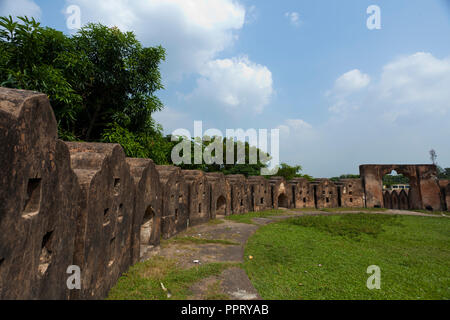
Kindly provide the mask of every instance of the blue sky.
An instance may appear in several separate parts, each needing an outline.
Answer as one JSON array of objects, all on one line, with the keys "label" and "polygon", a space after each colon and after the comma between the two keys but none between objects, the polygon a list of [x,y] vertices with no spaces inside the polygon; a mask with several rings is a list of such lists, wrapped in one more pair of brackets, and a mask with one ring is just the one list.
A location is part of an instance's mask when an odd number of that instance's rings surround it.
[{"label": "blue sky", "polygon": [[[167,61],[162,67],[166,89],[158,94],[168,108],[156,116],[168,133],[177,128],[193,129],[193,120],[203,120],[205,128],[280,129],[281,161],[302,165],[305,172],[320,178],[358,172],[358,165],[365,163],[430,163],[428,152],[433,147],[437,152],[439,165],[450,167],[450,5],[443,0],[369,0],[322,1],[224,0],[133,0],[101,0],[97,1],[79,0],[58,1],[42,0],[0,0],[0,14],[29,14],[37,16],[43,24],[68,32],[64,10],[71,4],[80,6],[82,24],[91,21],[118,26],[123,30],[133,30],[145,45],[161,44],[168,49]],[[377,4],[381,10],[381,30],[370,30],[366,27],[367,7]]]}]

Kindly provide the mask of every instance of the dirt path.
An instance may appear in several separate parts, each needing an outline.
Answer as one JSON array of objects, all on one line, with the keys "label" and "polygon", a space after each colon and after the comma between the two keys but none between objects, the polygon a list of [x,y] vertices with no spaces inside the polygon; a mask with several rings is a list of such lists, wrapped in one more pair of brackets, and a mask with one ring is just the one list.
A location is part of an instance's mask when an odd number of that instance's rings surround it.
[{"label": "dirt path", "polygon": [[[329,215],[357,213],[362,211],[325,212],[319,211],[303,211],[287,210],[285,215],[266,218],[253,218],[254,224],[246,224],[223,219],[219,219],[209,223],[190,228],[176,237],[179,238],[193,237],[197,239],[207,240],[225,240],[227,244],[219,243],[192,243],[188,241],[181,243],[171,240],[163,241],[159,247],[144,255],[143,260],[146,260],[156,255],[174,259],[181,268],[190,268],[198,265],[212,263],[234,263],[238,264],[244,262],[244,249],[247,241],[257,229],[264,225],[292,217],[310,215]],[[244,270],[238,267],[234,267],[224,271],[221,275],[204,279],[190,287],[193,295],[189,298],[193,300],[203,300],[209,298],[237,300],[257,300],[261,299]],[[389,210],[381,212],[367,212],[374,214],[384,214],[407,215],[435,217],[442,217],[440,216],[408,211]]]}]

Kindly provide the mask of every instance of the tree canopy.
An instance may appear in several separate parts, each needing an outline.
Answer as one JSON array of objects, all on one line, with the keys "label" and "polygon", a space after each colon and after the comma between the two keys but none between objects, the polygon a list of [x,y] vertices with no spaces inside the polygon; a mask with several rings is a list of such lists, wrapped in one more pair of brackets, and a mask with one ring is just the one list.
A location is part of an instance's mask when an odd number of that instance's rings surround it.
[{"label": "tree canopy", "polygon": [[129,156],[152,158],[159,162],[163,162],[166,142],[162,135],[162,129],[152,118],[151,114],[163,108],[163,104],[155,94],[163,88],[159,66],[165,58],[165,50],[161,47],[143,47],[132,32],[122,32],[116,28],[110,28],[100,24],[88,24],[71,37],[51,28],[43,27],[34,19],[19,17],[17,22],[11,17],[0,17],[0,86],[44,92],[48,95],[58,121],[60,138],[67,140],[115,142],[122,145]]},{"label": "tree canopy", "polygon": [[300,165],[295,166],[291,166],[285,163],[281,163],[278,172],[275,176],[280,176],[285,178],[286,180],[290,180],[294,178],[305,178],[309,180],[313,180],[312,176],[306,175],[301,173],[303,169]]}]

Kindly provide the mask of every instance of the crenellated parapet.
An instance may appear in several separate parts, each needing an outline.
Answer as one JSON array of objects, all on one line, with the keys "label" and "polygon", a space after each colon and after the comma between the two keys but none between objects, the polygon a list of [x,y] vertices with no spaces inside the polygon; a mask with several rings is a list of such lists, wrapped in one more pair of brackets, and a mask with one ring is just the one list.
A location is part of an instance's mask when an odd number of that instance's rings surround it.
[{"label": "crenellated parapet", "polygon": [[161,188],[159,174],[153,161],[149,159],[143,159],[127,158],[126,161],[130,168],[130,171],[133,178],[136,189],[134,204],[134,211],[132,227],[132,252],[131,254],[133,263],[138,262],[141,256],[150,249],[159,244],[161,235],[162,199],[162,190]]},{"label": "crenellated parapet", "polygon": [[80,291],[74,291],[77,298],[86,299],[95,299],[99,297],[104,297],[120,276],[131,265],[132,257],[132,240],[133,220],[135,209],[135,186],[122,146],[115,144],[85,143],[66,143],[70,152],[72,167],[78,178],[82,191],[80,217],[77,222],[77,234],[75,247],[74,264],[79,266],[83,270],[82,277],[83,286]]},{"label": "crenellated parapet", "polygon": [[57,138],[57,125],[53,112],[46,95],[34,92],[0,88],[0,166],[2,170],[0,189],[0,299],[68,299],[70,294],[66,287],[66,268],[73,263],[76,228],[76,223],[79,218],[79,200],[81,192],[76,175],[71,168],[69,152],[65,144]]}]

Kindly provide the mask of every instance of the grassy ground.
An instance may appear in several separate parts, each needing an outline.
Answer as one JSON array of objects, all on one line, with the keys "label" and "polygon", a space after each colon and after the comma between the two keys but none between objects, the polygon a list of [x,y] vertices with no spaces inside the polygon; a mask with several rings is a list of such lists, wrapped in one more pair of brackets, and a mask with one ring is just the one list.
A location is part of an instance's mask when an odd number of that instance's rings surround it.
[{"label": "grassy ground", "polygon": [[[448,273],[450,266],[450,220],[446,218],[419,217],[358,214],[359,215],[315,216],[295,218],[266,226],[258,230],[250,239],[245,251],[245,257],[253,256],[245,259],[244,268],[263,299],[450,299],[450,279]],[[366,273],[367,267],[375,264],[381,268],[381,290],[369,290],[365,285],[370,275]]]},{"label": "grassy ground", "polygon": [[[176,266],[175,261],[161,257],[155,257],[145,262],[136,264],[125,274],[121,277],[116,285],[110,292],[108,298],[110,300],[183,300],[188,298],[191,294],[190,287],[197,282],[208,277],[220,275],[222,271],[236,265],[229,263],[214,263],[203,265],[189,269],[182,269]],[[221,298],[213,286],[208,289],[208,299],[216,299]],[[165,291],[160,283],[164,284]]]},{"label": "grassy ground", "polygon": [[338,207],[340,208],[324,208],[319,210],[321,211],[330,213],[339,212],[353,211],[366,212],[384,212],[388,210],[389,209],[381,208],[354,208],[350,207],[348,208],[342,207]]},{"label": "grassy ground", "polygon": [[282,210],[269,210],[265,211],[257,212],[252,212],[240,215],[234,215],[228,216],[224,219],[241,223],[253,224],[255,223],[251,220],[254,218],[264,218],[271,217],[279,215],[287,215],[290,213],[289,212]]}]

